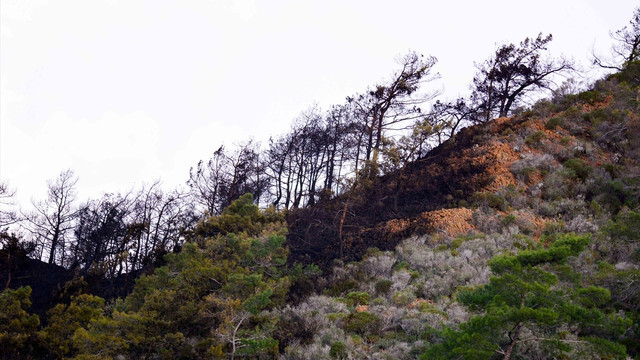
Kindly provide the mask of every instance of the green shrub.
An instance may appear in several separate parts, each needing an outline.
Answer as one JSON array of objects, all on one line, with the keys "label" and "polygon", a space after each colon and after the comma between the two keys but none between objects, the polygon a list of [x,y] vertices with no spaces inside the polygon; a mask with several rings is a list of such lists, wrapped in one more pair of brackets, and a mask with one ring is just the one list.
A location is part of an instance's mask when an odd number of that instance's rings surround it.
[{"label": "green shrub", "polygon": [[616,214],[625,206],[632,208],[638,207],[638,198],[631,189],[634,188],[621,180],[614,180],[612,181],[608,181],[603,184],[593,191],[597,194],[596,198],[599,203],[607,208],[611,213]]},{"label": "green shrub", "polygon": [[334,284],[328,289],[325,289],[325,294],[331,296],[339,296],[344,293],[354,289],[358,287],[358,282],[352,279],[346,279],[348,280],[341,281]]},{"label": "green shrub", "polygon": [[356,333],[361,335],[375,333],[378,331],[381,324],[381,319],[377,316],[368,312],[364,311],[350,314],[345,321],[344,328],[348,331]]},{"label": "green shrub", "polygon": [[591,173],[593,169],[584,160],[577,158],[573,158],[566,161],[563,165],[566,169],[571,170],[576,177],[584,181]]},{"label": "green shrub", "polygon": [[515,175],[522,175],[525,179],[527,182],[531,175],[535,173],[537,169],[535,167],[531,166],[526,166],[519,169],[516,169],[514,172]]},{"label": "green shrub", "polygon": [[388,304],[387,300],[383,297],[378,297],[374,299],[373,298],[372,304],[375,305],[386,305]]},{"label": "green shrub", "polygon": [[370,247],[369,249],[368,247],[363,257],[364,258],[375,257],[383,254],[383,252],[379,249],[376,247]]},{"label": "green shrub", "polygon": [[600,108],[592,111],[583,115],[583,119],[591,123],[592,127],[596,127],[606,121],[610,118],[610,115],[608,111],[602,108]]},{"label": "green shrub", "polygon": [[464,241],[464,239],[460,237],[456,238],[452,241],[451,246],[452,249],[456,249],[460,247]]},{"label": "green shrub", "polygon": [[378,293],[387,294],[390,289],[393,283],[394,282],[388,279],[379,279],[375,284],[375,289]]},{"label": "green shrub", "polygon": [[530,146],[534,146],[540,143],[545,137],[545,136],[544,132],[540,131],[536,131],[536,132],[530,135],[525,139],[525,143]]},{"label": "green shrub", "polygon": [[420,272],[418,271],[409,269],[408,272],[409,273],[412,280],[420,277]]},{"label": "green shrub", "polygon": [[436,248],[435,250],[438,252],[446,251],[449,250],[449,246],[446,244],[439,244]]},{"label": "green shrub", "polygon": [[610,178],[615,178],[619,175],[621,167],[618,165],[608,163],[603,165],[604,170],[612,177]]},{"label": "green shrub", "polygon": [[38,335],[37,331],[40,324],[40,320],[38,316],[34,314],[29,314],[28,310],[31,306],[31,288],[28,286],[13,290],[9,288],[4,289],[0,294],[0,358],[5,359],[17,359],[31,352],[33,347],[37,341]]},{"label": "green shrub", "polygon": [[621,211],[616,217],[615,222],[611,221],[605,226],[604,226],[602,230],[614,239],[619,239],[628,242],[638,242],[640,231],[640,213],[632,211]]},{"label": "green shrub", "polygon": [[347,303],[350,306],[364,305],[368,305],[369,303],[370,296],[368,293],[364,292],[351,292],[346,295]]},{"label": "green shrub", "polygon": [[340,359],[346,359],[347,357],[346,345],[342,342],[341,341],[337,341],[333,343],[332,342],[330,349],[329,355],[333,358]]},{"label": "green shrub", "polygon": [[403,291],[396,292],[393,297],[393,301],[396,305],[403,306],[407,305],[416,300],[417,298],[415,294],[411,291],[407,290],[403,290]]},{"label": "green shrub", "polygon": [[579,94],[578,95],[578,100],[584,103],[592,105],[596,103],[604,100],[604,96],[597,90],[592,90],[590,91],[586,91]]},{"label": "green shrub", "polygon": [[[548,248],[521,251],[516,255],[497,255],[488,262],[493,274],[487,285],[459,289],[456,295],[457,301],[480,314],[472,317],[468,322],[460,324],[455,328],[445,328],[439,342],[428,347],[421,359],[484,359],[499,358],[496,354],[508,336],[512,345],[526,341],[549,353],[543,354],[538,358],[575,358],[576,351],[571,344],[562,344],[569,332],[574,333],[595,347],[587,350],[598,358],[623,359],[628,357],[624,346],[615,341],[623,340],[633,322],[623,314],[612,314],[606,306],[611,297],[609,290],[594,286],[582,287],[569,280],[565,286],[558,286],[561,279],[569,277],[581,278],[567,263],[567,258],[579,255],[588,245],[590,236],[560,235]],[[533,338],[528,334],[513,329],[521,327],[537,330]],[[549,349],[543,349],[546,344],[553,344]],[[522,358],[519,353],[515,358]]]},{"label": "green shrub", "polygon": [[626,83],[632,86],[636,86],[640,85],[640,61],[635,61],[627,64],[623,71],[610,75],[610,79],[615,79],[622,83]]},{"label": "green shrub", "polygon": [[557,127],[560,126],[560,128],[563,124],[563,119],[559,117],[555,117],[550,119],[546,122],[545,127],[549,130],[553,130]]},{"label": "green shrub", "polygon": [[550,221],[545,223],[543,230],[543,234],[550,235],[548,234],[564,233],[565,229],[565,225],[564,221],[560,220],[556,220],[558,221]]},{"label": "green shrub", "polygon": [[347,314],[345,313],[329,313],[325,315],[326,319],[327,319],[332,322],[340,321],[344,320],[347,316]]},{"label": "green shrub", "polygon": [[507,208],[507,204],[506,200],[503,196],[491,193],[492,192],[479,192],[472,195],[476,205],[485,205],[491,208],[498,210],[505,211]]},{"label": "green shrub", "polygon": [[597,217],[601,215],[601,207],[599,203],[595,200],[592,200],[589,205],[589,207]]},{"label": "green shrub", "polygon": [[504,226],[508,226],[515,223],[517,219],[517,217],[513,214],[506,214],[503,218],[502,222]]}]

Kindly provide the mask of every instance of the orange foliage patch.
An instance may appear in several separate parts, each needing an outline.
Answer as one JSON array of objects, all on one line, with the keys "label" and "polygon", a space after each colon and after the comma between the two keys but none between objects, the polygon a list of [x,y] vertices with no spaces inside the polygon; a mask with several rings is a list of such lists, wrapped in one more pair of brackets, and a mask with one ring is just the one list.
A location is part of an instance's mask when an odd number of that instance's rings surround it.
[{"label": "orange foliage patch", "polygon": [[488,176],[492,177],[492,181],[480,191],[487,191],[494,192],[503,187],[513,184],[518,184],[510,170],[512,163],[518,159],[518,155],[513,149],[512,144],[495,142],[478,147],[476,151],[479,155],[474,156],[470,153],[466,160],[471,161],[474,165],[485,166],[485,172],[476,175],[469,180],[473,183],[481,183],[480,179]]},{"label": "orange foliage patch", "polygon": [[467,208],[457,208],[455,209],[444,209],[428,212],[421,213],[414,221],[417,224],[416,228],[419,228],[430,231],[435,231],[445,233],[452,236],[456,236],[466,234],[470,231],[475,229],[472,223],[472,210]]},{"label": "orange foliage patch", "polygon": [[386,236],[403,233],[407,231],[411,225],[411,221],[408,219],[394,219],[387,221],[384,225],[384,232]]},{"label": "orange foliage patch", "polygon": [[453,209],[444,209],[433,211],[420,213],[417,217],[410,219],[393,219],[386,222],[381,226],[375,227],[381,230],[386,239],[397,239],[406,237],[412,234],[424,234],[436,232],[443,233],[452,236],[464,235],[475,229],[472,223],[472,210],[467,208],[457,208]]}]

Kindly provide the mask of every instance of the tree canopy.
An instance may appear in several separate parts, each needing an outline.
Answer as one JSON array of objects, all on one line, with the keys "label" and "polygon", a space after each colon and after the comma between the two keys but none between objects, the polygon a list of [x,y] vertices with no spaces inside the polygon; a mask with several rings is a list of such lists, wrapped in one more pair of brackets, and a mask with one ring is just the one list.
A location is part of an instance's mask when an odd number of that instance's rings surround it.
[{"label": "tree canopy", "polygon": [[476,65],[478,72],[473,80],[472,102],[477,110],[476,121],[489,121],[493,116],[503,117],[509,115],[513,107],[521,104],[529,93],[543,89],[551,89],[553,83],[553,75],[565,73],[574,69],[573,62],[563,58],[557,59],[545,57],[548,43],[553,39],[551,34],[544,37],[541,32],[536,38],[525,38],[519,45],[509,44],[500,46],[490,58]]}]

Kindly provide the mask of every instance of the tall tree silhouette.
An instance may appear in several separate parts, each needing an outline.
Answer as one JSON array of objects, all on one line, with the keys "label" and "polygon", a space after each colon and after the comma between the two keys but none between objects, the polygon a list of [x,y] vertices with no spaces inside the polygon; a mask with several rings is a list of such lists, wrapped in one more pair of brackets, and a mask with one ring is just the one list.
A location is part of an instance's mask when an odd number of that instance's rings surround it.
[{"label": "tall tree silhouette", "polygon": [[362,131],[365,135],[364,142],[364,160],[371,160],[374,152],[380,150],[384,131],[403,128],[401,123],[421,116],[421,105],[434,97],[435,93],[422,93],[418,91],[423,82],[435,79],[430,74],[433,67],[437,61],[435,57],[425,57],[414,52],[410,52],[400,61],[401,69],[395,73],[388,84],[379,84],[370,89],[366,93],[348,97],[347,101],[354,106],[361,120]]},{"label": "tall tree silhouette", "polygon": [[492,57],[476,65],[478,72],[473,80],[472,102],[478,110],[475,120],[479,122],[488,121],[494,116],[503,117],[509,115],[512,108],[520,104],[529,93],[543,89],[550,89],[554,83],[552,76],[565,73],[574,69],[573,62],[564,58],[556,59],[542,57],[552,39],[551,33],[544,38],[541,33],[534,39],[526,38],[517,46],[513,44],[501,45]]},{"label": "tall tree silhouette", "polygon": [[45,256],[49,264],[57,263],[59,265],[64,265],[65,250],[67,237],[67,233],[73,228],[76,215],[73,203],[76,196],[76,186],[78,179],[72,170],[65,170],[54,180],[48,181],[48,192],[47,199],[39,202],[33,202],[34,207],[34,211],[25,215],[27,222],[27,230],[33,234],[38,244],[40,256]]}]

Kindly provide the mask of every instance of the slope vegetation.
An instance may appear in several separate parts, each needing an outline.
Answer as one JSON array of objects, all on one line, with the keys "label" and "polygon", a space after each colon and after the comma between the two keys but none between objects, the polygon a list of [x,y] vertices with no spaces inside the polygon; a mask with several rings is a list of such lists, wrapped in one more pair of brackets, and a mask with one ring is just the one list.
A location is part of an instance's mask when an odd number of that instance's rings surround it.
[{"label": "slope vegetation", "polygon": [[[478,207],[494,209],[503,216],[509,211],[516,211],[521,222],[527,222],[533,236],[539,236],[543,225],[561,215],[563,209],[551,210],[565,194],[557,193],[569,188],[586,202],[605,196],[607,210],[615,212],[628,196],[622,193],[604,194],[597,188],[581,189],[586,186],[610,186],[601,182],[629,182],[638,166],[637,145],[633,132],[637,131],[636,94],[625,81],[620,86],[618,77],[598,84],[594,90],[538,103],[534,108],[514,117],[497,119],[487,123],[466,128],[422,158],[399,171],[371,180],[364,181],[352,192],[313,207],[291,211],[288,217],[289,229],[288,245],[295,260],[327,264],[340,255],[340,238],[343,242],[343,259],[350,260],[359,259],[369,246],[391,251],[400,240],[409,236],[438,232],[452,237],[475,230],[486,230],[479,217]],[[623,169],[630,174],[622,180],[614,169]],[[581,170],[595,177],[587,179]],[[563,188],[554,189],[555,184]]]}]

